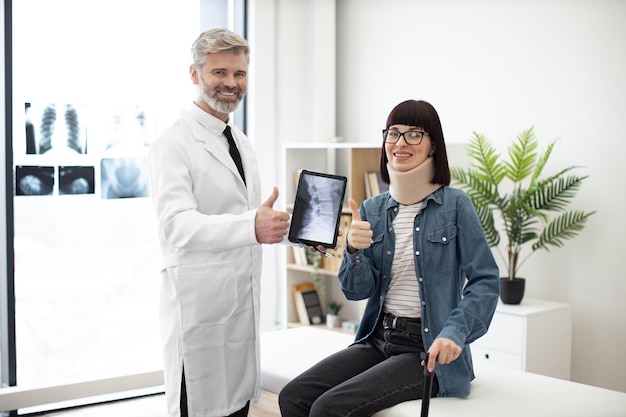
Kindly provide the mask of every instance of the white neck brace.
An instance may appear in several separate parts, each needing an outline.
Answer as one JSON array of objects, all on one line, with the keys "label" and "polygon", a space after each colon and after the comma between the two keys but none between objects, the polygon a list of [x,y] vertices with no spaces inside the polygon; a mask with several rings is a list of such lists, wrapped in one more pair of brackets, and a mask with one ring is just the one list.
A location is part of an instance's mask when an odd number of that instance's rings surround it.
[{"label": "white neck brace", "polygon": [[404,205],[414,204],[424,200],[429,195],[441,187],[441,184],[435,184],[431,183],[434,173],[434,161],[432,157],[428,157],[423,163],[413,169],[403,172],[398,171],[392,168],[389,163],[387,165],[390,181],[389,191],[392,197],[398,202]]}]

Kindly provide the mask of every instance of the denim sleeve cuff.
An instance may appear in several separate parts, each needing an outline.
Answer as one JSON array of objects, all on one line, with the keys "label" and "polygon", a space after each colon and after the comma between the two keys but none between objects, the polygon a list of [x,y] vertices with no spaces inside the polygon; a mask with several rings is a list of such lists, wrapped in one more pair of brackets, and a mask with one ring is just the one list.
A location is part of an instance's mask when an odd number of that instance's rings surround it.
[{"label": "denim sleeve cuff", "polygon": [[465,344],[466,338],[467,337],[463,337],[462,332],[458,331],[451,327],[445,327],[435,338],[446,338],[451,340],[455,343],[460,347],[463,348]]},{"label": "denim sleeve cuff", "polygon": [[363,252],[364,251],[360,250],[355,251],[357,252],[351,253],[346,249],[345,252],[345,257],[348,261],[349,265],[354,265],[363,263]]}]

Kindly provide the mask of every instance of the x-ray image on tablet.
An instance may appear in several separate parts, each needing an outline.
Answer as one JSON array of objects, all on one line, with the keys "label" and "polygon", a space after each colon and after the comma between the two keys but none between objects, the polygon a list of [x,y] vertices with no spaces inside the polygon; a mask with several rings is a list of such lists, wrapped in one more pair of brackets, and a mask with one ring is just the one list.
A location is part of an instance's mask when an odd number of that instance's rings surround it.
[{"label": "x-ray image on tablet", "polygon": [[299,177],[288,239],[295,243],[302,243],[308,246],[323,246],[327,248],[334,248],[336,244],[347,180],[347,177],[302,170]]}]

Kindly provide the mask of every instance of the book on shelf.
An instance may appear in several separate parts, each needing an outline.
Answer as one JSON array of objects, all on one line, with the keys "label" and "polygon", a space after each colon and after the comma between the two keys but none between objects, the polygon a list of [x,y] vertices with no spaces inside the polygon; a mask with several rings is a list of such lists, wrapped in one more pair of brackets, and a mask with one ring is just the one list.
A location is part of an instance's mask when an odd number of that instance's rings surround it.
[{"label": "book on shelf", "polygon": [[318,293],[313,282],[307,282],[307,283],[299,284],[293,286],[294,300],[299,321],[303,324],[320,324],[324,322],[324,316]]},{"label": "book on shelf", "polygon": [[376,177],[378,184],[379,193],[381,193],[389,191],[389,184],[385,183],[382,179],[381,175],[379,171],[376,172]]},{"label": "book on shelf", "polygon": [[371,171],[364,174],[368,177],[369,190],[372,196],[374,196],[389,190],[389,185],[383,182],[379,171]]},{"label": "book on shelf", "polygon": [[364,178],[364,182],[365,198],[369,198],[373,196],[370,181],[370,177],[369,172],[364,172],[363,174]]},{"label": "book on shelf", "polygon": [[299,246],[291,246],[291,247],[294,263],[298,265],[304,266],[308,264],[307,258],[306,255],[307,248]]}]

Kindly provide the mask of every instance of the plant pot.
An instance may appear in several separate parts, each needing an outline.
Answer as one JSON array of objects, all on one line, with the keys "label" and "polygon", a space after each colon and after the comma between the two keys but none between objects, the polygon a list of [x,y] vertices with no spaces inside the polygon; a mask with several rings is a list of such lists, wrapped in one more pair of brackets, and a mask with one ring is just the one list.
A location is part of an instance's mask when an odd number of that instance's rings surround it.
[{"label": "plant pot", "polygon": [[341,320],[339,316],[328,313],[326,317],[326,323],[327,327],[332,328],[341,327]]},{"label": "plant pot", "polygon": [[515,278],[511,280],[511,279],[507,277],[505,278],[500,278],[500,298],[504,304],[510,304],[515,305],[520,304],[522,300],[524,295],[525,285],[525,278]]}]

